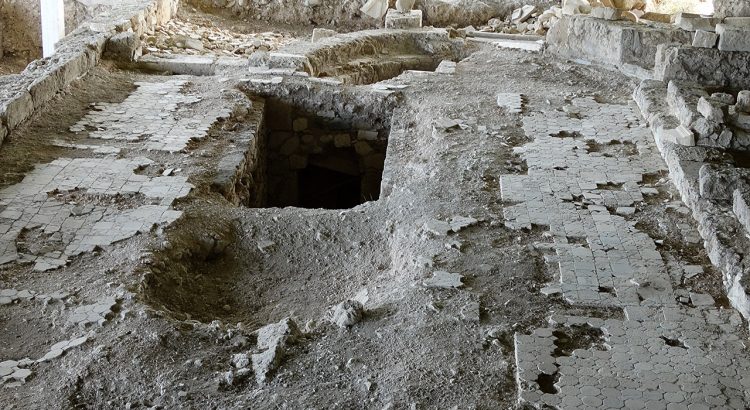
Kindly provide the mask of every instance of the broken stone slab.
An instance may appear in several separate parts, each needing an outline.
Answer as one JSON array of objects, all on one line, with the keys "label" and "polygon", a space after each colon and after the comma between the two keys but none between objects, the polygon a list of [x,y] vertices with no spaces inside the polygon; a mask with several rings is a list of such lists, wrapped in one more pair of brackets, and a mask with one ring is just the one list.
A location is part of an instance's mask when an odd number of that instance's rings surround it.
[{"label": "broken stone slab", "polygon": [[301,335],[295,322],[290,318],[284,318],[280,322],[264,326],[257,331],[257,345],[259,349],[264,349],[265,351],[251,355],[251,361],[256,377],[256,381],[260,384],[264,384],[267,380],[269,375],[276,369],[283,359],[287,346],[294,343]]},{"label": "broken stone slab", "polygon": [[449,233],[453,232],[457,232],[470,226],[477,224],[480,221],[472,217],[454,216],[448,222],[435,219],[429,220],[424,223],[422,227],[423,231],[439,236],[445,236]]},{"label": "broken stone slab", "polygon": [[718,49],[722,51],[729,51],[750,52],[750,28],[739,27],[726,24],[718,24],[716,27],[716,32],[719,36]]},{"label": "broken stone slab", "polygon": [[341,328],[348,328],[362,321],[364,314],[364,306],[360,301],[354,300],[347,300],[337,305],[330,309],[327,315],[327,319]]},{"label": "broken stone slab", "polygon": [[422,27],[422,10],[411,10],[408,12],[400,12],[394,9],[389,9],[386,15],[385,26],[388,29],[417,29]]},{"label": "broken stone slab", "polygon": [[707,294],[693,293],[689,294],[690,301],[693,305],[697,307],[706,306],[715,306],[715,301],[712,296]]},{"label": "broken stone slab", "polygon": [[675,25],[686,31],[696,31],[700,30],[712,32],[716,32],[716,25],[722,22],[720,18],[706,18],[687,13],[677,13],[675,17]]},{"label": "broken stone slab", "polygon": [[532,15],[537,10],[536,6],[532,5],[525,5],[521,7],[514,10],[511,15],[511,19],[512,23],[516,24],[524,22],[529,19]]},{"label": "broken stone slab", "polygon": [[423,281],[423,286],[430,288],[459,288],[463,286],[463,276],[457,273],[452,273],[444,271],[435,271],[432,277]]},{"label": "broken stone slab", "polygon": [[590,16],[601,19],[608,20],[612,21],[620,19],[620,11],[617,9],[609,7],[596,7],[591,10]]},{"label": "broken stone slab", "polygon": [[338,32],[334,30],[322,28],[314,28],[312,35],[312,43],[316,43],[320,41],[325,38],[336,36]]},{"label": "broken stone slab", "polygon": [[457,63],[449,60],[443,60],[434,71],[435,73],[444,74],[454,74],[456,69]]},{"label": "broken stone slab", "polygon": [[683,267],[683,270],[685,279],[691,279],[703,273],[704,271],[702,266],[698,265],[688,265]]},{"label": "broken stone slab", "polygon": [[149,70],[161,71],[165,71],[181,75],[191,75],[206,76],[215,74],[216,68],[215,64],[217,57],[208,55],[202,56],[180,55],[154,54],[148,54],[138,59],[138,65]]},{"label": "broken stone slab", "polygon": [[707,31],[703,30],[697,30],[695,33],[692,44],[693,47],[710,48],[716,47],[719,37],[719,35],[714,32]]}]

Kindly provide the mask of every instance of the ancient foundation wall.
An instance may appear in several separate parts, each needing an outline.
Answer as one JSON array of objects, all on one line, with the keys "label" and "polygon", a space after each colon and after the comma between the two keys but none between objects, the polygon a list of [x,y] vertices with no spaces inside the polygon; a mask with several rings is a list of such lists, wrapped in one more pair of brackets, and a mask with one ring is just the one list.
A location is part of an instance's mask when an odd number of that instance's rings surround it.
[{"label": "ancient foundation wall", "polygon": [[[365,2],[364,0],[351,1],[333,0],[187,0],[186,3],[203,9],[226,10],[255,19],[277,23],[334,26],[338,29],[361,29],[383,27],[383,21],[363,15],[359,10]],[[506,16],[516,8],[528,4],[546,5],[554,2],[549,0],[487,0],[483,1],[473,0],[443,1],[439,0],[417,0],[413,8],[422,10],[424,25],[432,25],[438,27],[453,25],[460,27],[484,24],[493,17]],[[392,8],[395,1],[390,0]]]}]

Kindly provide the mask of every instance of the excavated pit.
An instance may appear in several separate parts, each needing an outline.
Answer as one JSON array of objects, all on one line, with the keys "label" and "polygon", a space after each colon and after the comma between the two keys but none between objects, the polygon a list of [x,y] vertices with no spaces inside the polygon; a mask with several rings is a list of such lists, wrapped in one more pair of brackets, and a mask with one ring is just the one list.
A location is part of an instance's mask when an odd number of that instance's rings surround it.
[{"label": "excavated pit", "polygon": [[305,208],[340,209],[352,208],[365,202],[378,200],[386,152],[388,130],[357,129],[347,122],[328,120],[308,113],[298,107],[277,100],[268,102],[265,119],[266,139],[266,198],[263,202],[265,207],[286,207],[291,206]]},{"label": "excavated pit", "polygon": [[[382,110],[387,106],[372,94],[343,97],[345,104],[339,100],[324,102],[328,98],[342,98],[340,94],[317,91],[307,96],[281,88],[273,90],[284,95],[273,96],[259,92],[248,94],[253,102],[242,123],[226,129],[234,143],[219,165],[219,172],[212,189],[226,198],[228,202],[212,205],[204,204],[186,212],[184,217],[170,230],[166,247],[154,251],[154,260],[146,269],[140,293],[151,307],[182,320],[241,322],[252,327],[279,320],[296,306],[305,306],[311,317],[320,317],[344,295],[354,296],[365,285],[361,280],[390,269],[392,264],[376,204],[366,204],[379,198],[388,138],[391,112]],[[307,289],[290,295],[287,289]]]}]

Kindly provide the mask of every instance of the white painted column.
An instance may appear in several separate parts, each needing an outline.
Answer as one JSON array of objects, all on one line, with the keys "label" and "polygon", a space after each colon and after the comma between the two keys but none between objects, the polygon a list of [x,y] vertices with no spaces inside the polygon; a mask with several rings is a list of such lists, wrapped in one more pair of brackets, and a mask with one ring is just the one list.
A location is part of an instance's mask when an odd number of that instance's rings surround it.
[{"label": "white painted column", "polygon": [[41,4],[41,23],[43,51],[43,56],[48,57],[54,54],[56,45],[65,35],[65,25],[64,0],[40,0]]}]

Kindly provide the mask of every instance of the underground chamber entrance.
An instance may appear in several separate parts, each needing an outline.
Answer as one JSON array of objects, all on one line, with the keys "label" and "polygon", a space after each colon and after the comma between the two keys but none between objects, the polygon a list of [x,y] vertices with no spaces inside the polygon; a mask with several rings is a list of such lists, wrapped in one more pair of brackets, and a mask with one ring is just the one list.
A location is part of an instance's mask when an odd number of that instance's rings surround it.
[{"label": "underground chamber entrance", "polygon": [[269,101],[266,107],[265,124],[265,183],[263,207],[289,207],[333,209],[348,209],[369,201],[378,200],[386,152],[388,130],[353,126],[351,122],[312,115],[294,106],[278,101]]}]

